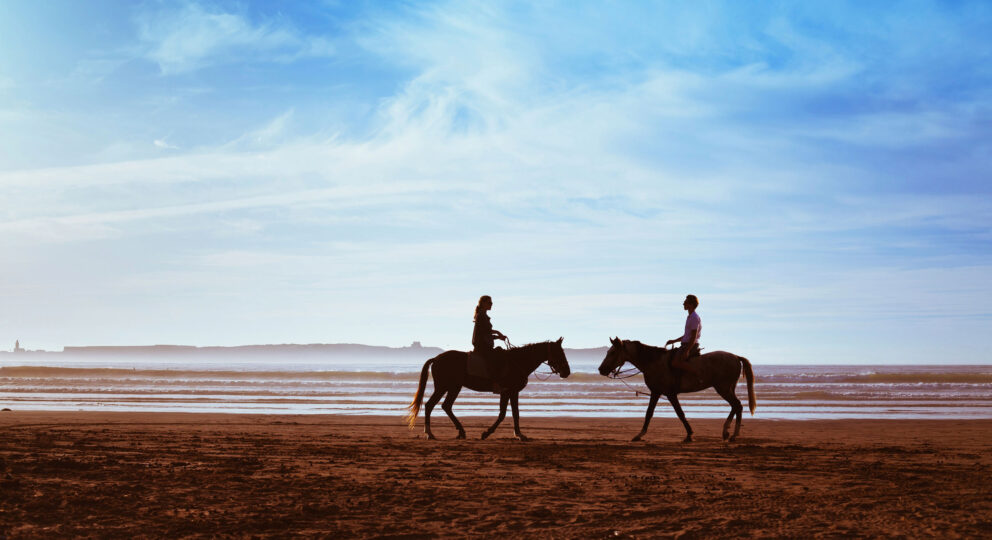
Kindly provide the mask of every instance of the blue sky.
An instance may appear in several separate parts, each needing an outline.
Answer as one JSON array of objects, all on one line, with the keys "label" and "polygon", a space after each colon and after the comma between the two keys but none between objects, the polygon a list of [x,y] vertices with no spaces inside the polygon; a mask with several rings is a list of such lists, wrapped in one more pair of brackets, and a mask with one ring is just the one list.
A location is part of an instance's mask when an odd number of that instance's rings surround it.
[{"label": "blue sky", "polygon": [[659,344],[681,333],[684,294],[700,296],[704,348],[730,350],[759,362],[989,362],[992,349],[992,37],[992,6],[985,2],[413,3],[355,2],[23,2],[0,2],[0,342],[57,350],[65,345],[177,343],[199,345],[336,342],[469,348],[472,310],[481,293],[494,296],[493,324],[520,343],[564,336],[566,347],[602,346],[613,335]]}]

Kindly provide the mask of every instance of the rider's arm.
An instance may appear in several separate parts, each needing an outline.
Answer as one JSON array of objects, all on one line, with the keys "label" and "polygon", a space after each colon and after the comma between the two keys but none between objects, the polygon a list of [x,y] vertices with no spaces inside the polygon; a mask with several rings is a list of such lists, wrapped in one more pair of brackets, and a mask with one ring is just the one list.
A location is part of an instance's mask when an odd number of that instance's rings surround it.
[{"label": "rider's arm", "polygon": [[492,333],[493,337],[494,337],[498,339],[506,339],[506,336],[499,331],[493,328]]},{"label": "rider's arm", "polygon": [[688,334],[684,334],[677,338],[672,339],[666,342],[666,346],[672,344],[680,342],[688,335],[689,339],[685,342],[691,343],[695,343],[699,330],[698,328],[693,328]]}]

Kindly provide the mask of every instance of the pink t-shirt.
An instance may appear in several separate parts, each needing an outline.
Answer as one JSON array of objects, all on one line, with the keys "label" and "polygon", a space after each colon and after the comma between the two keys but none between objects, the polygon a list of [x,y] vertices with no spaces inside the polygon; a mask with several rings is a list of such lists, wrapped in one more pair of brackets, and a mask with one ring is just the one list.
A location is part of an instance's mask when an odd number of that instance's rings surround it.
[{"label": "pink t-shirt", "polygon": [[[683,347],[692,345],[698,343],[699,339],[701,336],[701,319],[697,312],[693,312],[688,315],[685,326],[685,330],[681,342]],[[693,329],[698,330],[696,334],[696,340],[693,342],[689,342]]]}]

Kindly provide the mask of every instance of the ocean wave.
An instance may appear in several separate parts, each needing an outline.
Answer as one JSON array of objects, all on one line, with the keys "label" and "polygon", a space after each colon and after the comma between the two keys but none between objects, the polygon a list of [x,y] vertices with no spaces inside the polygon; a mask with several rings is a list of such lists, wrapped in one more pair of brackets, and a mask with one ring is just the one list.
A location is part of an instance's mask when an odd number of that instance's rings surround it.
[{"label": "ocean wave", "polygon": [[954,383],[977,384],[992,384],[992,372],[981,373],[967,372],[955,372],[935,373],[873,373],[846,377],[840,382],[857,383]]},{"label": "ocean wave", "polygon": [[768,384],[781,383],[821,384],[826,383],[869,384],[938,384],[942,383],[965,384],[992,384],[992,371],[984,372],[931,372],[878,372],[851,374],[836,373],[826,374],[790,374],[756,375],[756,383]]},{"label": "ocean wave", "polygon": [[[0,366],[0,378],[17,379],[37,378],[52,379],[99,379],[118,380],[126,378],[160,380],[272,381],[281,380],[297,382],[346,381],[372,381],[417,382],[421,370],[325,370],[287,369],[283,370],[154,368],[41,366]],[[992,385],[992,366],[951,366],[946,368],[934,366],[923,367],[911,366],[867,370],[854,366],[848,371],[838,366],[826,371],[813,365],[807,372],[802,366],[790,367],[786,373],[777,366],[756,366],[755,382],[760,385],[777,384],[804,384],[815,386],[822,384],[953,384]],[[545,382],[550,384],[605,383],[616,382],[595,372],[575,371],[566,379],[562,379],[542,368],[531,376],[531,382]],[[635,374],[628,383],[642,384],[643,379]]]},{"label": "ocean wave", "polygon": [[[315,370],[229,370],[147,369],[108,367],[17,366],[0,367],[0,379],[90,379],[97,381],[130,379],[134,380],[147,379],[163,381],[208,380],[232,382],[243,381],[290,381],[295,382],[362,381],[409,382],[415,385],[420,378],[420,371]],[[597,374],[575,373],[566,381],[548,372],[539,371],[531,376],[531,382],[602,382],[608,379]]]}]

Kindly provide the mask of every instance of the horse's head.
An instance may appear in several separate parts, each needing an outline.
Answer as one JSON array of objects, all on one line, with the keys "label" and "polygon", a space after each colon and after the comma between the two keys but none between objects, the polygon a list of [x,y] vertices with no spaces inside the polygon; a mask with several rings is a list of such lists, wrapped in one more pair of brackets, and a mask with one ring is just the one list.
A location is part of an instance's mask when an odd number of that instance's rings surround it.
[{"label": "horse's head", "polygon": [[618,370],[626,361],[626,347],[623,341],[619,337],[611,338],[611,346],[608,350],[605,358],[599,367],[599,371],[601,375],[606,376]]},{"label": "horse's head", "polygon": [[551,370],[562,378],[567,378],[570,374],[570,368],[562,346],[563,340],[561,336],[558,341],[549,342],[549,348],[547,361]]}]

